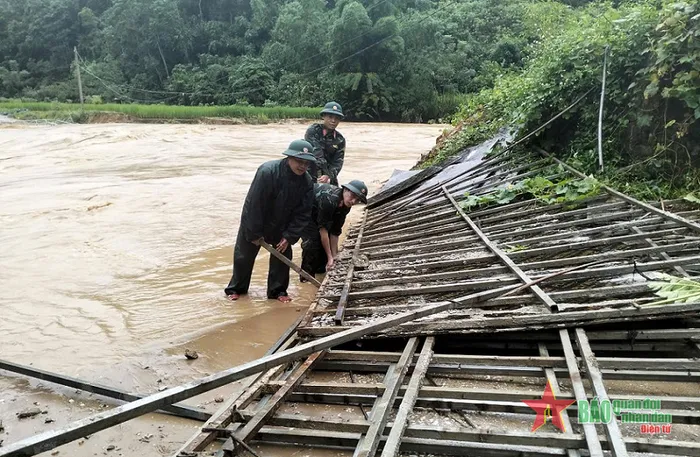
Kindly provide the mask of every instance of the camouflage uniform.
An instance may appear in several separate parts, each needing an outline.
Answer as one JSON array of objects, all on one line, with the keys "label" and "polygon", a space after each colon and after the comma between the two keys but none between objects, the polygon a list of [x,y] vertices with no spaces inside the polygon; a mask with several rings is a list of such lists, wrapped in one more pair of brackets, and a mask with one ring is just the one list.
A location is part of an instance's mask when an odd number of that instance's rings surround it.
[{"label": "camouflage uniform", "polygon": [[315,180],[324,175],[329,176],[331,184],[338,186],[338,176],[343,166],[346,143],[345,139],[341,133],[336,130],[332,131],[327,131],[321,123],[317,123],[310,126],[307,130],[304,139],[313,145],[313,152],[318,163],[310,165],[309,172]]},{"label": "camouflage uniform", "polygon": [[327,262],[327,256],[322,244],[319,229],[324,228],[329,231],[329,235],[340,236],[347,215],[351,208],[339,205],[343,198],[343,188],[327,184],[316,183],[314,187],[314,200],[311,221],[308,225],[303,236],[302,247],[302,263],[301,268],[312,275],[325,272],[325,266]]}]

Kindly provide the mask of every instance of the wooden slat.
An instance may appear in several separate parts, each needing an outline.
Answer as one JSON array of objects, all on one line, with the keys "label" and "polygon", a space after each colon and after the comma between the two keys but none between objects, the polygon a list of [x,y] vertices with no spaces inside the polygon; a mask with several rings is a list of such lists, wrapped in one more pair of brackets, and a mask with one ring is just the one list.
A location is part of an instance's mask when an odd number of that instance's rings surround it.
[{"label": "wooden slat", "polygon": [[400,359],[397,364],[392,364],[389,369],[385,381],[386,388],[382,396],[378,398],[373,407],[369,419],[370,425],[366,433],[360,439],[354,453],[354,457],[373,457],[376,452],[397,395],[412,359],[418,345],[418,338],[411,338],[407,343]]},{"label": "wooden slat", "polygon": [[[584,330],[578,327],[575,331],[577,345],[581,354],[587,375],[593,387],[596,397],[601,403],[609,400],[603,381],[602,374],[594,354],[591,348]],[[618,424],[617,420],[612,420],[604,424],[605,431],[607,436],[613,456],[618,457],[627,457],[628,453]]]},{"label": "wooden slat", "polygon": [[352,283],[355,266],[355,261],[358,257],[360,250],[367,217],[367,211],[365,211],[360,229],[355,244],[353,251],[352,258],[348,266],[348,270],[345,279],[334,320],[337,325],[343,325],[345,310],[349,299],[349,295]]},{"label": "wooden slat", "polygon": [[[31,367],[2,360],[0,360],[0,369],[65,386],[70,387],[97,394],[106,397],[129,402],[143,398],[143,396],[129,393],[122,390],[93,383]],[[161,408],[165,412],[179,416],[200,421],[206,421],[212,416],[205,411],[187,406],[172,405]]]},{"label": "wooden slat", "polygon": [[421,352],[412,375],[395,419],[394,424],[387,438],[381,457],[394,457],[398,455],[400,447],[401,440],[408,424],[408,417],[412,411],[419,393],[419,389],[424,378],[431,360],[435,339],[432,337],[427,337],[424,342]]},{"label": "wooden slat", "polygon": [[311,369],[324,355],[326,351],[320,351],[309,356],[294,372],[285,382],[284,386],[277,390],[269,401],[246,424],[243,428],[235,432],[235,437],[242,442],[247,442],[251,440],[260,429],[264,426],[266,421],[279,409],[284,401],[305,378]]}]

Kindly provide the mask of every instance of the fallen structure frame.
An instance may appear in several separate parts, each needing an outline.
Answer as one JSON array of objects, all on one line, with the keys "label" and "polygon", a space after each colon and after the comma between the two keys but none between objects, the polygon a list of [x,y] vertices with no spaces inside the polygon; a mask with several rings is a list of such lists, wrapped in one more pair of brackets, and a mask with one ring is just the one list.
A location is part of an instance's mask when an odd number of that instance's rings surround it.
[{"label": "fallen structure frame", "polygon": [[[603,455],[626,456],[630,451],[660,455],[700,455],[691,430],[682,430],[669,439],[644,439],[612,420],[604,424],[573,424],[565,413],[562,418],[567,433],[532,433],[503,415],[524,415],[531,422],[533,411],[521,401],[540,397],[546,381],[556,396],[582,402],[594,396],[605,401],[624,382],[628,392],[639,382],[684,386],[688,394],[663,393],[662,403],[670,406],[673,426],[696,426],[700,392],[694,391],[700,371],[697,361],[700,303],[683,302],[654,306],[658,299],[645,281],[665,271],[688,276],[700,262],[700,212],[677,201],[651,206],[605,187],[600,194],[574,202],[543,204],[534,198],[520,199],[473,211],[463,208],[467,195],[484,195],[529,177],[546,176],[553,180],[575,176],[577,172],[542,152],[528,157],[500,154],[468,166],[458,163],[402,189],[366,211],[361,223],[350,231],[342,258],[325,278],[314,303],[289,338],[264,358],[161,392],[0,449],[0,456],[32,455],[259,372],[240,396],[230,399],[177,454],[182,457],[212,452],[206,447],[223,437],[222,453],[254,452],[246,442],[349,448],[358,456],[393,456],[403,452],[455,455]],[[425,409],[443,418],[456,413],[463,419],[436,426],[420,422]],[[312,406],[338,407],[358,417],[325,417]],[[517,389],[536,379],[539,391]],[[287,411],[297,405],[312,407],[307,413]],[[624,393],[614,399],[632,399],[635,395]],[[363,344],[363,349],[349,348],[346,344]],[[469,411],[481,412],[477,418],[469,417]],[[497,427],[507,418],[509,427]],[[498,378],[498,388],[488,384]]]}]

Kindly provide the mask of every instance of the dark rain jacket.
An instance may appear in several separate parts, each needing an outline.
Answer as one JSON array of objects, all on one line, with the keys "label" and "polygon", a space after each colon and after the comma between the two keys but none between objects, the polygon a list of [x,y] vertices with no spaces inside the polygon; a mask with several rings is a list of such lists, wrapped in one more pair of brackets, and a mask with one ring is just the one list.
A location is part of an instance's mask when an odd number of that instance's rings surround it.
[{"label": "dark rain jacket", "polygon": [[312,165],[308,170],[314,180],[323,175],[328,175],[332,183],[337,185],[337,178],[343,166],[346,145],[346,141],[342,134],[336,130],[327,132],[321,123],[315,123],[308,128],[305,134],[305,140],[312,144],[317,163]]},{"label": "dark rain jacket", "polygon": [[241,221],[246,240],[253,242],[263,236],[268,243],[277,243],[281,238],[285,238],[291,245],[296,243],[311,220],[311,214],[314,197],[314,189],[312,177],[307,173],[301,176],[296,175],[290,168],[286,158],[264,163],[259,167],[246,197],[242,212]]}]

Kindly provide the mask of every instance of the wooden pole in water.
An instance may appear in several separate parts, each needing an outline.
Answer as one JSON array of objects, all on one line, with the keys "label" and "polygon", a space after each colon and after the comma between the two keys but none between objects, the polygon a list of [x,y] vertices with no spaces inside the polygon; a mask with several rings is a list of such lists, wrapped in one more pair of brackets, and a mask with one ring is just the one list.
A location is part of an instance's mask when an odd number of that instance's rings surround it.
[{"label": "wooden pole in water", "polygon": [[321,283],[315,278],[292,262],[279,252],[272,246],[263,240],[260,240],[260,245],[266,249],[272,255],[291,268],[302,276],[308,280],[317,287],[321,287]]}]

